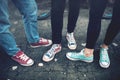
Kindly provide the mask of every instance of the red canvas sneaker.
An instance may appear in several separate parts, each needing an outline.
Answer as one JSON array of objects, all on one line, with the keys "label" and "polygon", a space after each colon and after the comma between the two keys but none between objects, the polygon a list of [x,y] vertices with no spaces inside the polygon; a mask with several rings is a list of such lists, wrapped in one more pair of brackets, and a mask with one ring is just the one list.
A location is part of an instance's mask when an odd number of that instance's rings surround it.
[{"label": "red canvas sneaker", "polygon": [[20,65],[25,66],[32,66],[34,63],[34,61],[25,54],[23,53],[25,52],[19,51],[13,56],[12,55],[12,59],[20,64]]},{"label": "red canvas sneaker", "polygon": [[52,41],[48,39],[40,38],[39,42],[35,43],[31,43],[30,45],[32,48],[36,48],[42,46],[48,46],[52,44]]}]

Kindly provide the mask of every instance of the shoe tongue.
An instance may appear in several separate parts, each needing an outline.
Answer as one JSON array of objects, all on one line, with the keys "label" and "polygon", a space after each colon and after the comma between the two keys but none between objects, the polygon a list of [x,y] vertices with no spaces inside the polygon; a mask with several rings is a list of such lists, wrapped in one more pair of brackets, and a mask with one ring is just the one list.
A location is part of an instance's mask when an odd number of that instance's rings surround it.
[{"label": "shoe tongue", "polygon": [[73,35],[73,31],[72,33],[68,33],[68,34]]},{"label": "shoe tongue", "polygon": [[70,43],[70,45],[75,45],[75,43]]},{"label": "shoe tongue", "polygon": [[51,50],[54,50],[57,46],[57,44],[53,44],[51,48]]},{"label": "shoe tongue", "polygon": [[59,44],[53,44],[53,47],[58,47]]},{"label": "shoe tongue", "polygon": [[15,56],[19,56],[24,53],[22,51],[18,51],[15,55]]},{"label": "shoe tongue", "polygon": [[108,48],[101,48],[104,50],[108,50]]},{"label": "shoe tongue", "polygon": [[103,51],[107,51],[109,49],[107,48],[102,48]]},{"label": "shoe tongue", "polygon": [[70,35],[72,38],[74,37],[72,32]]},{"label": "shoe tongue", "polygon": [[80,50],[82,51],[78,54],[84,55],[84,50]]}]

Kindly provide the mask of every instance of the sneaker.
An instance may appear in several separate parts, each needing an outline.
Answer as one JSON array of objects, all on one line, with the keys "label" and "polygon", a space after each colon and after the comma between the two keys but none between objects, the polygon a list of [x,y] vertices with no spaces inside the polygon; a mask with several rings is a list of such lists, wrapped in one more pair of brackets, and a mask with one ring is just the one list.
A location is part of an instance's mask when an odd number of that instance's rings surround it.
[{"label": "sneaker", "polygon": [[60,44],[53,44],[50,50],[47,51],[43,56],[43,61],[48,62],[52,60],[53,60],[54,57],[56,53],[60,52],[62,47],[61,46]]},{"label": "sneaker", "polygon": [[75,40],[74,35],[73,33],[67,33],[66,38],[68,42],[68,48],[72,50],[76,49],[77,45]]},{"label": "sneaker", "polygon": [[102,68],[108,68],[110,65],[110,61],[108,53],[108,49],[104,48],[101,48],[100,51],[100,58],[99,63]]},{"label": "sneaker", "polygon": [[40,38],[39,42],[35,43],[31,43],[30,45],[32,48],[36,48],[42,46],[48,46],[52,44],[52,41],[48,39]]},{"label": "sneaker", "polygon": [[93,56],[87,57],[84,55],[84,50],[84,49],[80,51],[82,52],[68,52],[66,55],[66,56],[69,60],[76,61],[80,60],[86,62],[91,63],[89,62],[93,62]]},{"label": "sneaker", "polygon": [[25,66],[32,66],[34,63],[34,61],[26,55],[23,53],[25,52],[19,51],[15,54],[17,55],[12,56],[11,58],[15,61],[19,63],[20,65]]}]

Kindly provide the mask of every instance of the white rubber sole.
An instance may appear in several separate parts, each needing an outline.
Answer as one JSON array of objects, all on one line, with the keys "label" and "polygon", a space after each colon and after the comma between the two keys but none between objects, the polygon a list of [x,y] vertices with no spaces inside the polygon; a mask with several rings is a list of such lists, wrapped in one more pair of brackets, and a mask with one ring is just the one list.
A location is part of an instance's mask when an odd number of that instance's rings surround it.
[{"label": "white rubber sole", "polygon": [[100,60],[99,63],[102,68],[108,68],[110,66],[110,62],[108,65],[102,65],[104,64],[100,63]]},{"label": "white rubber sole", "polygon": [[32,66],[34,64],[34,60],[32,63],[28,64],[20,64],[19,62],[20,65],[25,66]]},{"label": "white rubber sole", "polygon": [[77,47],[77,45],[73,47],[70,47],[68,43],[68,48],[71,50],[75,50]]}]

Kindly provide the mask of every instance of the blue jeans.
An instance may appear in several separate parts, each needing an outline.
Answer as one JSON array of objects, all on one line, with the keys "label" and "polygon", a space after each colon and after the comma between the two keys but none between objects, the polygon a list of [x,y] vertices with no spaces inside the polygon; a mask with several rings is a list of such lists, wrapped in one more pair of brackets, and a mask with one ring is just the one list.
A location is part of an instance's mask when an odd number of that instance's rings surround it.
[{"label": "blue jeans", "polygon": [[[29,43],[33,43],[38,42],[40,37],[39,37],[37,20],[37,6],[35,0],[12,0],[12,1],[19,10],[23,17],[24,27],[27,39]],[[8,0],[0,0],[0,44],[5,50],[8,54],[8,55],[12,55],[11,56],[16,54],[20,49],[16,46],[16,43],[14,37],[10,31],[9,32],[10,24],[9,20],[8,5]]]}]

